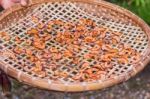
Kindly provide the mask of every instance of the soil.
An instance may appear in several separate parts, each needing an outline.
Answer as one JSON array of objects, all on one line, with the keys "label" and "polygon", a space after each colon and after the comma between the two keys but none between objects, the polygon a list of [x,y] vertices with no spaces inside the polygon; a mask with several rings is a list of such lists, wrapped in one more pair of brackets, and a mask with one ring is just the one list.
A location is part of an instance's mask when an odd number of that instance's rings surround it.
[{"label": "soil", "polygon": [[143,71],[134,77],[129,80],[118,85],[113,86],[102,90],[95,91],[91,91],[80,93],[66,93],[50,91],[41,90],[36,88],[33,88],[29,86],[25,85],[23,85],[17,81],[13,80],[12,79],[13,88],[11,93],[11,97],[4,97],[1,92],[0,95],[0,99],[150,99],[150,64],[143,70]]}]

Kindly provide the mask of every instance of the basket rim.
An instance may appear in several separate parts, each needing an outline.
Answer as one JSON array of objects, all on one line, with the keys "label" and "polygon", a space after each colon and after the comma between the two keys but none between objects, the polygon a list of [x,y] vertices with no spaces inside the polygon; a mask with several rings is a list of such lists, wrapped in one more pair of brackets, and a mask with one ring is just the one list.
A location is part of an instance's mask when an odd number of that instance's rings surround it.
[{"label": "basket rim", "polygon": [[[60,84],[55,82],[51,82],[50,80],[45,80],[38,78],[34,78],[28,75],[18,71],[10,66],[7,65],[0,61],[0,67],[5,73],[14,78],[26,84],[43,89],[59,91],[76,92],[86,91],[91,90],[96,90],[108,87],[122,82],[127,80],[135,75],[139,72],[143,70],[143,68],[147,65],[150,60],[150,50],[147,49],[150,49],[150,29],[148,25],[140,18],[131,12],[121,7],[114,4],[109,3],[105,1],[91,0],[32,0],[29,4],[28,6],[32,6],[38,4],[46,2],[59,2],[57,1],[64,2],[79,2],[86,3],[103,6],[107,7],[107,8],[115,11],[128,17],[137,23],[143,30],[147,35],[149,40],[148,42],[148,46],[146,50],[144,57],[143,55],[141,61],[137,64],[135,64],[134,68],[127,74],[123,74],[119,76],[118,76],[114,79],[108,79],[105,81],[100,81],[92,83],[88,83],[72,84],[69,83],[68,85],[64,84]],[[18,4],[8,9],[1,12],[0,15],[0,21],[4,18],[10,14],[23,8],[21,5]]]}]

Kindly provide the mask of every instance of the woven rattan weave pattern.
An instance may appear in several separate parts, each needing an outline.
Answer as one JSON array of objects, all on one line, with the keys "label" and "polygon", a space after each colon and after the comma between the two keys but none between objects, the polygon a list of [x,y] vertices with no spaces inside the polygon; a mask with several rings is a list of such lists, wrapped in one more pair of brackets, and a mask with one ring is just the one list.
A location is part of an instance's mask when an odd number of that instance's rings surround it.
[{"label": "woven rattan weave pattern", "polygon": [[[46,69],[46,71],[48,75],[47,76],[42,78],[37,74],[36,74],[30,70],[34,65],[34,63],[30,62],[26,57],[26,56],[22,54],[17,56],[17,59],[15,60],[7,56],[4,56],[4,52],[6,51],[10,51],[10,55],[13,48],[15,46],[14,41],[15,37],[18,36],[23,39],[26,40],[31,38],[25,34],[27,30],[36,26],[37,25],[30,20],[32,20],[32,16],[37,16],[40,20],[40,22],[46,22],[50,20],[59,19],[60,19],[66,22],[76,22],[81,18],[89,18],[95,21],[98,26],[101,26],[109,28],[114,31],[120,32],[122,33],[121,38],[121,43],[125,43],[125,44],[129,45],[136,50],[141,53],[141,56],[145,56],[146,52],[147,49],[149,45],[148,43],[149,41],[148,36],[142,28],[135,22],[131,19],[124,15],[118,14],[117,16],[115,10],[113,13],[113,10],[109,9],[103,5],[102,6],[84,2],[65,2],[61,1],[63,2],[52,2],[39,4],[35,6],[27,8],[25,9],[28,9],[25,15],[27,16],[21,16],[24,18],[17,19],[13,19],[17,22],[13,22],[10,26],[5,27],[5,28],[0,30],[8,33],[12,36],[11,41],[6,42],[5,40],[1,39],[0,40],[0,50],[1,54],[3,53],[0,57],[0,60],[2,63],[7,65],[1,67],[4,71],[10,75],[9,72],[12,71],[8,69],[9,67],[14,69],[18,72],[13,73],[13,69],[12,72],[12,76],[18,79],[19,80],[31,85],[53,90],[66,91],[79,91],[99,89],[110,85],[114,83],[117,83],[127,79],[131,76],[133,71],[137,72],[135,68],[135,64],[119,65],[114,61],[115,66],[114,64],[113,68],[108,70],[106,75],[97,81],[87,82],[77,82],[74,80],[68,77],[67,79],[62,77],[63,78],[58,78],[56,82],[50,79],[55,77],[54,75],[54,71],[50,70],[51,69]],[[59,67],[58,67],[56,71],[67,71],[68,75],[71,77],[78,74],[78,69],[80,69],[80,65],[86,60],[80,59],[80,63],[76,66],[71,66],[73,60],[71,60],[67,58],[63,58],[63,59],[56,63],[61,66]],[[46,48],[54,47],[58,49],[66,49],[66,46],[62,46],[54,40],[54,36],[53,37],[48,43],[47,41],[47,46]],[[88,52],[87,48],[91,46],[86,46],[79,52],[77,56],[81,56],[87,53],[89,53]],[[62,29],[60,28],[55,28],[53,32],[50,34],[55,35],[55,31],[62,31]],[[23,42],[17,46],[24,47],[25,42]],[[105,81],[109,81],[109,83],[105,85]],[[95,61],[99,62],[96,60],[91,62],[93,65]],[[139,62],[138,64],[143,65],[143,63]],[[100,86],[98,87],[96,89],[96,86]],[[20,13],[24,13],[22,12],[20,11]],[[57,84],[59,85],[61,86],[57,86]],[[27,80],[22,80],[25,79]],[[27,81],[30,80],[32,81]],[[54,84],[55,86],[52,85]]]}]

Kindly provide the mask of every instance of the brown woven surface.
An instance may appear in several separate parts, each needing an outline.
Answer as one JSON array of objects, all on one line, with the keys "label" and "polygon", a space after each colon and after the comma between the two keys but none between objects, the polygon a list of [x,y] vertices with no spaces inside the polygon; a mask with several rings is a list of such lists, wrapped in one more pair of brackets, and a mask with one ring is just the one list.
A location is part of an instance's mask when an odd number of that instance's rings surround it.
[{"label": "brown woven surface", "polygon": [[[121,38],[121,42],[129,45],[136,50],[141,53],[141,61],[135,64],[119,65],[114,62],[113,68],[108,70],[106,75],[102,78],[96,81],[88,82],[77,82],[72,79],[59,78],[56,82],[48,78],[54,76],[54,71],[47,69],[46,71],[49,76],[42,78],[30,70],[34,63],[28,61],[24,55],[18,55],[16,60],[7,57],[8,55],[3,55],[10,50],[9,56],[12,52],[11,51],[14,45],[14,40],[7,42],[0,38],[0,60],[1,64],[0,68],[6,72],[9,75],[25,83],[33,86],[51,90],[64,91],[72,91],[70,92],[79,91],[93,90],[100,89],[106,87],[125,81],[143,69],[145,65],[149,62],[150,56],[150,51],[148,50],[150,46],[149,42],[150,38],[149,31],[150,33],[149,27],[139,18],[130,12],[119,7],[103,1],[99,2],[90,0],[73,0],[69,1],[55,0],[36,0],[31,2],[30,6],[26,8],[22,8],[18,5],[12,8],[7,10],[1,14],[0,19],[1,24],[0,25],[0,31],[4,31],[10,33],[11,37],[14,38],[18,36],[23,39],[30,39],[30,37],[24,33],[29,29],[36,26],[31,20],[33,18],[30,16],[38,16],[41,20],[39,21],[46,21],[56,19],[61,19],[68,22],[77,22],[81,18],[89,18],[93,20],[100,26],[107,27],[114,31],[122,32]],[[58,64],[61,65],[56,71],[67,71],[68,75],[73,76],[79,72],[75,69],[71,69],[73,68],[66,65],[71,65],[71,60],[63,58]],[[60,46],[56,41],[55,43],[54,38],[47,44],[48,48],[52,46],[61,49],[65,49],[65,46]],[[78,55],[82,55],[88,53],[88,51],[85,47]],[[81,63],[76,66],[78,69],[84,60],[80,59]],[[23,43],[18,46],[23,47]],[[43,3],[47,1],[49,3]],[[95,63],[93,61],[91,64]]]}]

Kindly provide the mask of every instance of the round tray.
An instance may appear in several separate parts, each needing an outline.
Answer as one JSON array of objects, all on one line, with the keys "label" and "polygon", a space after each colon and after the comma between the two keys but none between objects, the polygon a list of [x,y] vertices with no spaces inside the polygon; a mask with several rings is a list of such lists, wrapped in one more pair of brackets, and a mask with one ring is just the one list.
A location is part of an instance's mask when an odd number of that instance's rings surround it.
[{"label": "round tray", "polygon": [[[99,25],[107,27],[114,31],[122,32],[121,42],[126,44],[130,44],[132,48],[136,49],[137,51],[141,53],[140,61],[136,63],[127,65],[115,65],[112,69],[108,70],[106,76],[101,79],[95,81],[87,82],[78,82],[66,80],[62,78],[58,80],[53,80],[48,77],[41,77],[34,73],[30,70],[32,65],[29,61],[26,66],[23,66],[23,56],[20,55],[18,59],[14,60],[8,57],[13,54],[12,50],[13,42],[6,42],[0,39],[0,67],[4,72],[10,76],[15,78],[21,82],[25,84],[31,85],[31,86],[49,90],[75,92],[93,90],[101,89],[107,87],[114,85],[127,80],[142,70],[150,60],[150,34],[150,30],[147,24],[142,20],[131,12],[124,9],[116,5],[108,3],[104,1],[90,0],[32,0],[27,7],[21,7],[20,5],[16,5],[9,9],[4,11],[0,15],[0,31],[4,31],[10,33],[10,35],[14,35],[12,37],[18,36],[22,38],[26,37],[25,30],[26,32],[28,28],[35,27],[31,21],[31,16],[37,16],[46,21],[54,19],[62,19],[66,21],[75,21],[81,18],[89,18],[96,21]],[[74,71],[63,65],[59,69],[66,71],[71,75]],[[137,37],[140,37],[140,40],[137,41]],[[46,72],[54,72],[48,70]],[[54,46],[56,44],[50,44]],[[67,60],[66,63],[67,65]]]}]

